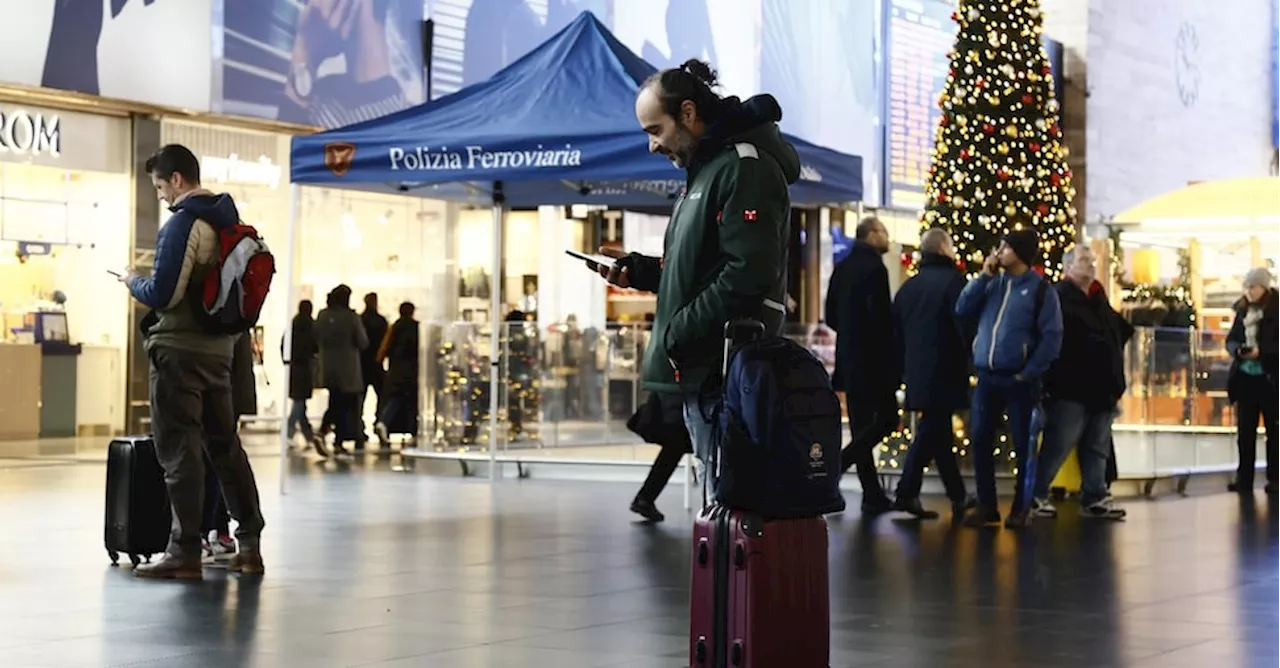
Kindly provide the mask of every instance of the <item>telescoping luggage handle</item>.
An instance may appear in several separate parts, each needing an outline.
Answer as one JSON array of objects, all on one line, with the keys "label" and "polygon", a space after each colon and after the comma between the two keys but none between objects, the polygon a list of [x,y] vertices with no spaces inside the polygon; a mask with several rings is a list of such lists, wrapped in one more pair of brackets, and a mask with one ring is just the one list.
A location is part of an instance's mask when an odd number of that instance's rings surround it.
[{"label": "telescoping luggage handle", "polygon": [[[722,387],[727,378],[731,354],[734,349],[740,346],[763,338],[766,330],[763,322],[753,319],[739,319],[726,322],[724,329],[724,338],[723,357],[721,373]],[[718,451],[723,439],[718,439],[711,449],[702,482],[703,508],[710,507],[711,491],[720,476],[721,453]],[[713,414],[718,416],[718,410]]]},{"label": "telescoping luggage handle", "polygon": [[726,322],[724,329],[724,352],[722,366],[722,378],[727,377],[731,351],[736,347],[763,338],[765,331],[765,326],[761,321],[750,319],[739,319]]}]

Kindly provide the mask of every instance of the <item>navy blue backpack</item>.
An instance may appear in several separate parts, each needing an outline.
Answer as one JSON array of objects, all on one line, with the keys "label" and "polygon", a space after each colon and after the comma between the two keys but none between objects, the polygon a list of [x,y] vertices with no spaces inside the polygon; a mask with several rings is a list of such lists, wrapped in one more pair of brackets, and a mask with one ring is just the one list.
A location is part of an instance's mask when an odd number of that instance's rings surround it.
[{"label": "navy blue backpack", "polygon": [[[716,436],[709,463],[712,500],[730,508],[777,519],[813,517],[845,510],[845,501],[838,487],[841,474],[842,421],[840,404],[824,365],[805,348],[784,337],[765,337],[750,341],[727,352],[723,385],[723,399],[717,407]],[[743,327],[740,322],[726,326],[726,343],[733,329]],[[759,323],[749,323],[757,332],[764,329]]]}]

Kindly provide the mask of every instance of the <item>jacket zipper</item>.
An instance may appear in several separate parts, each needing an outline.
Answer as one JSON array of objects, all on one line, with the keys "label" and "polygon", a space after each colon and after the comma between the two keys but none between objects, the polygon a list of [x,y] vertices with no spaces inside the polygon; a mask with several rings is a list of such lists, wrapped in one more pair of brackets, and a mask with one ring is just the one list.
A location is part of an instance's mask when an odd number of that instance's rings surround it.
[{"label": "jacket zipper", "polygon": [[988,362],[988,370],[994,370],[994,355],[1001,323],[1006,309],[1012,286],[1012,281],[1006,280],[1006,289],[1003,296],[1001,305],[996,317],[992,333],[992,339],[989,351]]}]

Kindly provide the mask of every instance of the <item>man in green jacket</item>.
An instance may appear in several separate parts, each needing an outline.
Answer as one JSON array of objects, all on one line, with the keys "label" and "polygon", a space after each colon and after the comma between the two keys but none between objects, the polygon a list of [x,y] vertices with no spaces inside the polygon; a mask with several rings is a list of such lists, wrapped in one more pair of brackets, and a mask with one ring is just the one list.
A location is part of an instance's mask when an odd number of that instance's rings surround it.
[{"label": "man in green jacket", "polygon": [[636,117],[649,138],[649,151],[662,154],[688,173],[684,193],[675,205],[665,235],[662,259],[602,248],[617,263],[599,270],[612,284],[658,293],[654,327],[643,365],[643,387],[649,391],[681,394],[685,399],[685,418],[697,457],[704,462],[710,447],[710,429],[701,406],[709,409],[718,394],[725,322],[740,318],[760,319],[769,334],[778,334],[786,316],[786,268],[790,207],[788,185],[799,179],[800,163],[797,152],[779,133],[781,110],[773,96],[761,95],[744,101],[715,95],[716,75],[706,63],[692,59],[680,67],[661,71],[643,84],[636,100]]}]

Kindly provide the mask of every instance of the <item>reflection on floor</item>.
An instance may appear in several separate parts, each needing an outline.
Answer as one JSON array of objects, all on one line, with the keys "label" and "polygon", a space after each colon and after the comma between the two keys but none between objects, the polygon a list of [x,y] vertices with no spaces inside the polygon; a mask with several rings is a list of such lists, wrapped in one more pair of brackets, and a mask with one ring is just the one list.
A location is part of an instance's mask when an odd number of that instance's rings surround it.
[{"label": "reflection on floor", "polygon": [[[394,472],[386,462],[321,463],[297,459],[290,463],[289,495],[276,494],[277,466],[270,457],[257,460],[268,526],[264,547],[269,573],[260,580],[235,578],[211,569],[202,584],[135,581],[127,569],[110,567],[101,545],[103,467],[94,462],[0,469],[0,512],[5,530],[0,550],[0,662],[5,668],[133,666],[252,666],[555,667],[674,668],[685,665],[689,518],[679,509],[678,486],[660,501],[670,520],[659,526],[636,525],[625,507],[634,489],[621,484],[466,480]],[[1121,666],[1180,668],[1274,666],[1277,660],[1277,510],[1259,495],[1255,506],[1221,495],[1129,503],[1130,521],[1113,525],[1084,520],[1069,511],[1026,532],[954,530],[944,523],[864,522],[855,513],[831,517],[833,668],[938,666],[1067,668]]]}]

